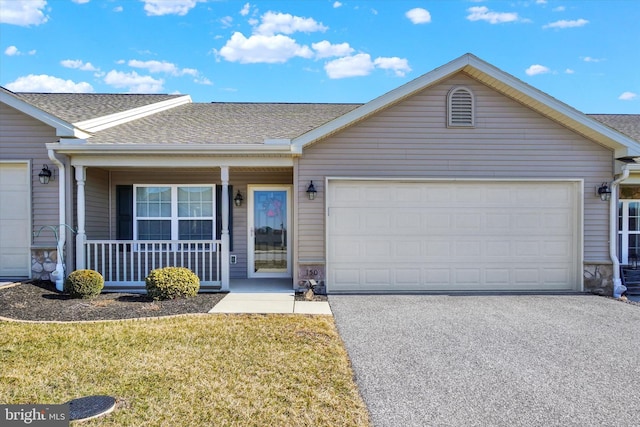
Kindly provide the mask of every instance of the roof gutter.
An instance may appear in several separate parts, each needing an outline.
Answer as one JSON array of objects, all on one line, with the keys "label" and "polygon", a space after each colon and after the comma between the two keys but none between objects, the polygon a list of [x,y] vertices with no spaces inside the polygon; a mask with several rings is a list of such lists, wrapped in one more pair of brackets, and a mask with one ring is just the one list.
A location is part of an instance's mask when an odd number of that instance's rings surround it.
[{"label": "roof gutter", "polygon": [[622,168],[622,174],[611,183],[611,192],[616,197],[611,197],[609,204],[610,214],[609,246],[610,257],[613,264],[613,298],[620,298],[623,292],[624,292],[628,289],[622,284],[620,269],[620,264],[617,253],[617,217],[618,193],[617,189],[620,183],[628,178],[630,173],[628,165],[624,165]]}]

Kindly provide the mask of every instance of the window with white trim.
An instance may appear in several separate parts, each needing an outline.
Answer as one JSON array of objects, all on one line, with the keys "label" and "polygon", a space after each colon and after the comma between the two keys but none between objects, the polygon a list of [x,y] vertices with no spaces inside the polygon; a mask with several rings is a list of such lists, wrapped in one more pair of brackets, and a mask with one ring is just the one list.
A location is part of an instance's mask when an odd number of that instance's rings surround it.
[{"label": "window with white trim", "polygon": [[134,185],[134,235],[136,240],[215,240],[215,185]]},{"label": "window with white trim", "polygon": [[475,121],[474,100],[474,96],[471,90],[465,87],[458,86],[451,89],[448,94],[447,99],[447,127],[474,127]]}]

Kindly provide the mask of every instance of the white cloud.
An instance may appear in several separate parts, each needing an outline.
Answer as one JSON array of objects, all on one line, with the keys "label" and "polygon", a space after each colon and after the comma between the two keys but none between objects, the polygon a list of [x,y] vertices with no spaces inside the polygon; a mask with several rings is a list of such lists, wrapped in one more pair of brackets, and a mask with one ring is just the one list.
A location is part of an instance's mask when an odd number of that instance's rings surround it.
[{"label": "white cloud", "polygon": [[561,29],[570,28],[581,27],[589,23],[589,21],[581,18],[576,20],[561,20],[550,23],[543,26],[543,28],[554,28]]},{"label": "white cloud", "polygon": [[525,71],[525,73],[530,76],[534,76],[535,75],[548,73],[551,72],[549,68],[545,66],[537,64],[535,64],[528,67]]},{"label": "white cloud", "polygon": [[335,1],[333,4],[333,8],[338,8],[342,6],[343,4],[339,1]]},{"label": "white cloud", "polygon": [[262,22],[255,30],[255,34],[270,36],[278,33],[285,34],[292,34],[296,32],[302,32],[306,33],[317,32],[324,32],[329,28],[320,23],[319,23],[312,18],[305,18],[282,13],[276,13],[269,11],[262,16]]},{"label": "white cloud", "polygon": [[426,9],[420,8],[415,8],[406,12],[405,15],[413,24],[423,24],[431,22],[431,15]]},{"label": "white cloud", "polygon": [[573,74],[576,72],[572,69],[567,68],[565,71],[566,74]]},{"label": "white cloud", "polygon": [[465,19],[472,21],[486,21],[491,24],[495,24],[520,21],[520,19],[517,13],[511,12],[510,13],[504,12],[496,12],[490,11],[487,7],[483,6],[476,6],[468,9],[469,14]]},{"label": "white cloud", "polygon": [[557,12],[562,12],[566,10],[566,7],[564,6],[560,6],[553,8],[552,11]]},{"label": "white cloud", "polygon": [[535,3],[538,4],[547,4],[547,0],[536,0]]},{"label": "white cloud", "polygon": [[134,71],[130,73],[119,72],[112,69],[105,77],[103,81],[107,84],[117,88],[127,88],[130,93],[157,93],[163,91],[164,80],[160,79],[155,79],[150,76],[140,76]]},{"label": "white cloud", "polygon": [[408,60],[406,59],[395,57],[380,57],[375,59],[374,64],[376,67],[387,70],[393,70],[396,76],[403,77],[412,70],[411,69],[408,64]]},{"label": "white cloud", "polygon": [[320,42],[311,44],[311,46],[316,52],[316,58],[341,57],[350,55],[354,50],[348,43],[332,44],[328,41],[325,40]]},{"label": "white cloud", "polygon": [[0,23],[12,24],[13,25],[24,26],[39,25],[47,22],[49,17],[45,15],[43,11],[47,4],[46,0],[0,0]]},{"label": "white cloud", "polygon": [[584,62],[588,62],[597,63],[603,61],[603,59],[595,58],[588,56],[583,58],[582,58]]},{"label": "white cloud", "polygon": [[65,80],[55,77],[47,75],[31,75],[20,77],[13,82],[4,85],[10,90],[16,92],[34,92],[57,93],[93,93],[94,89],[89,83],[85,82],[76,83],[70,80]]},{"label": "white cloud", "polygon": [[204,77],[202,78],[197,78],[193,81],[197,84],[206,85],[213,85],[213,84],[208,78]]},{"label": "white cloud", "polygon": [[99,71],[99,69],[95,67],[89,62],[85,63],[81,60],[63,60],[62,62],[61,60],[61,65],[67,68],[83,70],[81,71]]},{"label": "white cloud", "polygon": [[124,10],[122,6],[118,6],[113,8],[113,12],[122,12]]},{"label": "white cloud", "polygon": [[638,96],[639,95],[633,92],[627,91],[625,92],[624,92],[617,98],[620,100],[628,101],[635,100]]},{"label": "white cloud", "polygon": [[233,17],[229,16],[224,16],[219,20],[223,27],[224,28],[228,28],[232,26],[233,22]]},{"label": "white cloud", "polygon": [[19,55],[20,53],[17,47],[12,45],[12,46],[7,47],[4,52],[6,56],[12,56]]},{"label": "white cloud", "polygon": [[85,4],[90,2],[90,0],[71,0],[75,3],[80,4]]},{"label": "white cloud", "polygon": [[246,16],[249,14],[251,5],[249,4],[251,3],[246,3],[241,10],[240,13],[241,16]]},{"label": "white cloud", "polygon": [[158,16],[174,14],[177,15],[182,16],[186,15],[189,11],[195,7],[197,3],[206,0],[142,0],[145,4],[144,9],[148,16]]},{"label": "white cloud", "polygon": [[374,69],[375,67],[369,54],[362,53],[357,55],[340,58],[326,63],[324,68],[330,79],[337,79],[349,77],[366,76],[370,74]]},{"label": "white cloud", "polygon": [[247,38],[241,32],[235,32],[225,45],[225,46],[215,52],[229,62],[252,63],[283,63],[294,57],[312,58],[313,54],[312,50],[307,46],[298,45],[296,41],[287,36],[281,35],[266,36],[264,35],[253,35]]},{"label": "white cloud", "polygon": [[154,60],[146,61],[135,60],[131,60],[127,62],[129,66],[135,68],[140,68],[145,69],[152,73],[164,73],[169,74],[175,76],[179,76],[186,75],[197,76],[198,72],[196,69],[186,68],[181,69],[174,64],[164,61],[158,61]]}]

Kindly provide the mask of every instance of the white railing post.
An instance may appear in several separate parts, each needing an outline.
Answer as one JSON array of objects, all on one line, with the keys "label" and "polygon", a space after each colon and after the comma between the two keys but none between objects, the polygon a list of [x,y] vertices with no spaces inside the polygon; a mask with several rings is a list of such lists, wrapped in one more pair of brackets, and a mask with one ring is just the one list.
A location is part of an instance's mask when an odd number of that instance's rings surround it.
[{"label": "white railing post", "polygon": [[221,291],[229,291],[230,272],[229,257],[230,238],[229,233],[229,215],[230,211],[229,206],[229,167],[224,165],[221,169],[221,179],[222,185],[221,198],[222,224],[221,239],[222,243],[221,252]]},{"label": "white railing post", "polygon": [[84,166],[75,166],[75,177],[77,185],[77,220],[76,251],[76,269],[82,269],[86,268],[85,257],[85,244],[86,240],[85,219],[85,191],[86,171]]}]

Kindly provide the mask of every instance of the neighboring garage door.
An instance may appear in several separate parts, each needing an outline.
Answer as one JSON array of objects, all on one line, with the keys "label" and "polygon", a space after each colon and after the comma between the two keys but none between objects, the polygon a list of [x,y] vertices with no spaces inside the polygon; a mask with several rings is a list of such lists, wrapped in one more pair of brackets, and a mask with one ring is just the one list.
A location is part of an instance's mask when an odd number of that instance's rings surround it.
[{"label": "neighboring garage door", "polygon": [[11,278],[29,277],[30,269],[30,225],[30,196],[29,165],[25,163],[0,163],[0,277]]},{"label": "neighboring garage door", "polygon": [[582,252],[581,181],[431,181],[427,182],[342,180],[329,180],[327,198],[327,285],[330,292],[465,290],[579,290]]}]

